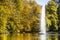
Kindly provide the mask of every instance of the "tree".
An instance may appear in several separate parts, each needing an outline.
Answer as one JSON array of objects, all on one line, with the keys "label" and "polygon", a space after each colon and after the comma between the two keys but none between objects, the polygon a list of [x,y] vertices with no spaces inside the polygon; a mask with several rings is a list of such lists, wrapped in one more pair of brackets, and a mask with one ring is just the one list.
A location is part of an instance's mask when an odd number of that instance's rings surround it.
[{"label": "tree", "polygon": [[[46,7],[46,17],[47,29],[50,30],[49,27],[52,28],[53,27],[53,29],[56,28],[55,30],[59,29],[58,28],[58,24],[57,26],[58,21],[57,8],[58,7],[57,4],[58,3],[56,3],[52,0],[51,0]],[[53,25],[54,26],[52,26],[52,25]]]},{"label": "tree", "polygon": [[[40,16],[41,6],[40,6],[34,1],[32,1],[28,0],[30,1],[26,0],[7,0],[3,1],[3,2],[4,3],[0,2],[1,6],[0,4],[0,30],[4,30],[2,32],[6,30],[7,31],[10,33],[11,32],[16,32],[27,31],[31,31],[32,30],[32,26],[35,30],[39,29],[39,22]],[[34,25],[33,26],[33,24],[34,24]]]}]

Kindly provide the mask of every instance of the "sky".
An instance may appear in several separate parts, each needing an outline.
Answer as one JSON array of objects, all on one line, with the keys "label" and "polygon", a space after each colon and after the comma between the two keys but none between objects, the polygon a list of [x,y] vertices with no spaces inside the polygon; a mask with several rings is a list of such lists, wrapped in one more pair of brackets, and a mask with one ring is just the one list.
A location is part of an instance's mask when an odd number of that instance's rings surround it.
[{"label": "sky", "polygon": [[39,5],[43,5],[47,4],[49,0],[35,0]]}]

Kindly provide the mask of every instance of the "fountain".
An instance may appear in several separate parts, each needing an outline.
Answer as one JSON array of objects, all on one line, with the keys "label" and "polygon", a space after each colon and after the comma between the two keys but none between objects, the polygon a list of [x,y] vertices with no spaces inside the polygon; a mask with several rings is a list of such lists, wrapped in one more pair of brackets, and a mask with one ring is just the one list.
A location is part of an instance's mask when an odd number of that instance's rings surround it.
[{"label": "fountain", "polygon": [[41,33],[46,33],[46,27],[45,16],[45,5],[43,5],[42,8],[41,19],[41,28],[40,26],[41,30]]},{"label": "fountain", "polygon": [[[38,4],[42,6],[41,16],[40,16],[40,34],[43,34],[43,35],[40,35],[40,40],[46,40],[46,21],[45,21],[45,5],[47,5],[48,2],[49,2],[50,0],[38,0],[38,1],[36,0]],[[40,1],[40,2],[39,2]]]},{"label": "fountain", "polygon": [[41,33],[42,33],[44,34],[40,36],[40,40],[46,40],[46,27],[45,16],[45,5],[42,6],[41,18],[41,24],[40,29]]}]

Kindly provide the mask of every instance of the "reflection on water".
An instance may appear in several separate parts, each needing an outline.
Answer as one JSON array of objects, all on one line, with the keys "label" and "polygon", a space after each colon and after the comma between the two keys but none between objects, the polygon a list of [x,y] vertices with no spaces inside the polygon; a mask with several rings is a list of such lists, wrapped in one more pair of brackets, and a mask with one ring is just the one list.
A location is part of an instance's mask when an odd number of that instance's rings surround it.
[{"label": "reflection on water", "polygon": [[[39,36],[42,36],[37,33],[34,34],[28,33],[24,34],[0,34],[0,40],[41,40],[41,37]],[[45,36],[46,40],[60,40],[60,36],[58,35],[47,35],[47,36],[46,38]],[[43,38],[43,39],[44,39],[45,38]]]},{"label": "reflection on water", "polygon": [[31,34],[27,33],[29,34],[25,33],[27,34],[13,34],[9,35],[5,34],[0,34],[0,40],[40,40],[39,37],[39,35],[37,34]]},{"label": "reflection on water", "polygon": [[60,40],[60,35],[51,35],[53,34],[47,36],[47,40]]}]

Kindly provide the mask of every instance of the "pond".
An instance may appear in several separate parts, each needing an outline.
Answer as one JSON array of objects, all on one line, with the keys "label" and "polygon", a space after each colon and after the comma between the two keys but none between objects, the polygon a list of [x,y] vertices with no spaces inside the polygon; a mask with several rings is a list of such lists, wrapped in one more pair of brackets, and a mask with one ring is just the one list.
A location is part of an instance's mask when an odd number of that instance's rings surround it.
[{"label": "pond", "polygon": [[[28,33],[22,33],[24,34],[21,33],[19,34],[0,34],[0,40],[41,40],[40,35],[41,34],[35,33],[34,34]],[[49,33],[46,37],[46,40],[60,40],[60,36],[58,35],[49,35]]]}]

